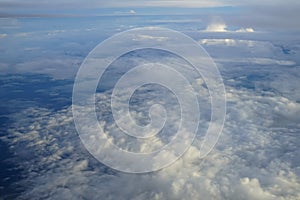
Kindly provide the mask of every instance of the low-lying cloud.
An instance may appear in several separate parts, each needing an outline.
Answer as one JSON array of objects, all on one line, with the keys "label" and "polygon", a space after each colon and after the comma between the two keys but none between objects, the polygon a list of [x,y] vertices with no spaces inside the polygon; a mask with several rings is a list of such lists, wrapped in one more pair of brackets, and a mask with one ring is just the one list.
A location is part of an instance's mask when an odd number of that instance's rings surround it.
[{"label": "low-lying cloud", "polygon": [[[74,127],[71,108],[62,109],[56,112],[40,107],[33,107],[10,117],[15,121],[8,131],[10,135],[2,137],[2,140],[10,144],[10,150],[18,155],[14,159],[24,171],[24,179],[17,183],[23,185],[26,189],[20,197],[22,199],[33,199],[37,198],[50,199],[79,199],[83,198],[92,199],[228,199],[296,199],[300,198],[299,163],[299,124],[296,119],[297,115],[287,115],[290,109],[300,110],[300,104],[291,99],[282,97],[273,92],[265,94],[263,90],[255,90],[239,87],[240,81],[231,82],[231,86],[227,86],[228,113],[224,131],[215,149],[203,160],[199,159],[201,138],[196,138],[195,142],[184,156],[172,165],[158,172],[138,175],[122,173],[110,169],[97,162],[83,147]],[[101,112],[110,106],[105,93],[95,95]],[[140,98],[145,98],[146,93],[141,93]],[[225,82],[230,81],[229,77],[225,76]],[[269,80],[261,80],[261,83],[265,83]],[[113,131],[111,126],[107,131]]]}]

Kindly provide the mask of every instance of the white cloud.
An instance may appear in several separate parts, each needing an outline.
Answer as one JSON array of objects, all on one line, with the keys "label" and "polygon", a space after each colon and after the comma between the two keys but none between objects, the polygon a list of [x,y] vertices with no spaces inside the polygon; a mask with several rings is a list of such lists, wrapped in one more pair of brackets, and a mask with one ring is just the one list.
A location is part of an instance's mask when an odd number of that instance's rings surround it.
[{"label": "white cloud", "polygon": [[135,40],[138,41],[150,40],[163,41],[169,40],[168,39],[168,37],[158,36],[145,35],[140,34],[135,36],[137,37],[133,39]]},{"label": "white cloud", "polygon": [[252,28],[241,28],[237,30],[228,30],[225,21],[220,17],[214,17],[211,22],[204,31],[205,32],[229,32],[246,33],[250,33],[254,32],[254,29]]},{"label": "white cloud", "polygon": [[5,34],[0,34],[0,38],[3,38],[7,36],[7,34],[3,33]]},{"label": "white cloud", "polygon": [[250,40],[241,40],[226,38],[224,39],[203,39],[199,41],[201,43],[199,44],[208,45],[217,45],[234,46],[241,46],[254,47],[256,45],[256,41]]},{"label": "white cloud", "polygon": [[[64,109],[56,112],[41,108],[33,108],[23,111],[11,116],[14,122],[9,130],[9,136],[1,138],[11,145],[11,150],[15,152],[18,157],[14,159],[24,171],[24,179],[19,183],[24,185],[26,190],[21,196],[25,198],[64,199],[78,199],[82,198],[95,199],[196,199],[202,198],[207,199],[296,199],[300,197],[300,184],[297,172],[299,150],[298,145],[300,141],[297,132],[300,128],[298,122],[290,120],[298,118],[297,114],[287,116],[283,115],[291,110],[300,109],[300,104],[291,99],[283,98],[275,93],[268,96],[248,90],[228,86],[228,113],[223,135],[216,147],[204,160],[199,159],[200,136],[186,154],[171,166],[156,173],[136,175],[121,173],[109,169],[96,162],[86,151],[80,142],[73,123],[71,108]],[[110,105],[108,94],[104,93],[97,95],[100,118],[104,120],[105,114]],[[282,121],[286,118],[290,119],[289,127],[285,123],[277,124],[278,120]],[[147,98],[147,93],[142,92],[139,98],[143,99]],[[112,134],[115,128],[107,126],[107,130]],[[171,112],[171,118],[176,117],[176,113]],[[225,81],[229,78],[225,76]]]},{"label": "white cloud", "polygon": [[261,187],[259,180],[255,178],[251,179],[250,179],[247,177],[245,178],[240,179],[241,187],[241,194],[236,194],[238,195],[242,198],[251,199],[262,199],[266,200],[271,199],[269,200],[276,198],[276,196],[268,192],[263,190]]},{"label": "white cloud", "polygon": [[212,20],[212,21],[207,27],[205,30],[207,32],[227,32],[226,28],[227,30],[227,28],[226,24],[222,18],[218,17],[214,17]]},{"label": "white cloud", "polygon": [[135,10],[130,10],[129,13],[132,14],[136,14]]},{"label": "white cloud", "polygon": [[227,29],[227,27],[225,23],[214,23],[209,25],[208,25],[205,31],[210,32],[227,32],[226,27]]},{"label": "white cloud", "polygon": [[252,28],[242,28],[236,31],[237,32],[254,32],[254,29]]},{"label": "white cloud", "polygon": [[279,60],[267,58],[249,58],[251,59],[247,59],[251,62],[255,64],[266,65],[275,65],[288,66],[292,66],[296,64],[294,61],[284,60]]},{"label": "white cloud", "polygon": [[[228,108],[227,119],[223,133],[217,146],[205,160],[199,159],[199,146],[202,137],[197,138],[194,144],[184,156],[171,166],[161,171],[149,174],[135,175],[120,173],[105,167],[97,162],[84,148],[80,142],[73,123],[71,108],[54,111],[48,109],[34,107],[9,116],[13,123],[8,130],[9,136],[0,138],[10,145],[11,150],[17,156],[11,159],[23,170],[24,179],[17,183],[25,187],[22,198],[27,199],[163,199],[269,199],[300,199],[299,164],[299,102],[299,68],[261,68],[241,67],[225,63],[223,67],[225,81],[230,82],[227,87]],[[234,62],[233,54],[244,64],[275,65],[284,65],[289,66],[296,63],[283,57],[274,58],[274,55],[279,55],[279,48],[267,42],[260,42],[252,40],[226,39],[201,40],[202,44],[209,46],[218,45],[215,51],[221,48],[223,56],[231,55],[227,60]],[[73,59],[39,60],[23,63],[15,66],[22,72],[34,71],[40,73],[48,73],[58,77],[57,66],[66,68],[75,63]],[[106,130],[113,135],[114,142],[125,148],[146,152],[163,145],[165,141],[160,138],[155,142],[144,143],[140,145],[133,145],[117,135],[114,124],[106,123]],[[99,118],[105,117],[109,108],[108,94],[97,95],[98,102]],[[131,116],[147,121],[143,116],[143,110],[137,110]],[[165,38],[150,37],[142,34],[138,39],[149,40],[165,40]],[[170,118],[174,120],[179,117],[174,109],[170,109]],[[214,30],[226,30],[225,23],[220,26],[213,27]],[[257,80],[255,76],[268,74],[267,78]],[[199,79],[195,84],[203,86],[203,82]],[[248,79],[246,75],[253,75],[255,80]],[[246,87],[252,84],[256,87],[252,90]],[[148,95],[143,94],[139,98],[147,99]],[[232,49],[223,50],[221,46]],[[173,66],[174,60],[168,60]],[[6,69],[8,64],[2,64]],[[200,97],[206,97],[201,92]],[[247,55],[253,56],[250,60]],[[206,114],[203,110],[201,115]]]}]

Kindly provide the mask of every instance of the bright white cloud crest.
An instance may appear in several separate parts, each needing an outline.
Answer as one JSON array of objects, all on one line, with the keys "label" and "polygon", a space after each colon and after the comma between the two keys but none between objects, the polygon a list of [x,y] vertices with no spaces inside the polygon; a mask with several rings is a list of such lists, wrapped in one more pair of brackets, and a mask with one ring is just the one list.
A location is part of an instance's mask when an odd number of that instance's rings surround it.
[{"label": "bright white cloud crest", "polygon": [[254,32],[254,29],[252,28],[241,28],[237,30],[232,31],[228,30],[227,31],[227,26],[225,22],[222,18],[218,17],[214,17],[212,21],[207,27],[204,31],[207,32],[229,32],[246,33],[250,33]]}]

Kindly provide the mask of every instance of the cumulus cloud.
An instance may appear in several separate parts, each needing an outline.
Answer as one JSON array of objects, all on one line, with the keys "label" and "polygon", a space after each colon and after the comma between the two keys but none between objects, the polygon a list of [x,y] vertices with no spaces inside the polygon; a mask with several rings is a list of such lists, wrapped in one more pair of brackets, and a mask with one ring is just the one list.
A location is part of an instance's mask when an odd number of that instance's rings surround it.
[{"label": "cumulus cloud", "polygon": [[254,29],[252,28],[243,28],[236,30],[228,30],[227,27],[226,23],[221,19],[217,19],[219,20],[213,20],[213,22],[209,24],[205,30],[203,31],[208,32],[229,32],[246,33],[250,33],[254,32]]},{"label": "cumulus cloud", "polygon": [[216,18],[213,18],[212,22],[209,24],[205,30],[207,32],[224,32],[228,31],[225,29],[227,28],[226,24],[223,19],[219,17],[214,17]]},{"label": "cumulus cloud", "polygon": [[7,34],[0,34],[0,38],[3,38],[7,36]]},{"label": "cumulus cloud", "polygon": [[[8,144],[14,157],[9,160],[22,169],[22,179],[16,183],[23,186],[24,190],[18,199],[188,199],[228,199],[232,200],[245,199],[300,199],[299,161],[299,114],[300,108],[299,67],[295,66],[298,46],[288,45],[294,57],[283,55],[281,46],[275,45],[269,42],[263,42],[247,39],[224,38],[226,39],[205,39],[200,41],[216,59],[219,63],[227,89],[228,110],[227,119],[224,130],[216,147],[204,160],[199,158],[202,137],[198,136],[193,144],[186,154],[172,165],[158,172],[138,175],[122,173],[111,169],[96,161],[86,150],[80,141],[73,122],[71,107],[57,110],[41,107],[36,107],[31,103],[29,108],[6,116],[12,121],[7,130],[8,135],[1,135],[1,140]],[[109,110],[110,106],[109,93],[104,92],[96,95],[98,116],[107,132],[111,134],[111,140],[125,149],[145,152],[160,147],[171,138],[159,137],[149,142],[135,144],[127,138],[123,138],[118,135],[117,128],[110,120]],[[55,59],[40,59],[21,63],[15,66],[22,72],[34,71],[40,73],[48,73],[57,78],[58,72],[53,66],[60,66],[65,68],[75,62],[73,57],[67,60]],[[149,122],[144,106],[155,101],[146,101],[151,95],[145,94],[148,88],[141,88],[139,93],[133,100],[140,100],[133,108],[132,117],[143,124]],[[170,120],[174,122],[178,120],[178,113],[173,101],[168,108]],[[211,27],[211,30],[228,31],[225,23],[219,22],[219,26]],[[130,60],[125,63],[118,63],[123,66],[135,62],[140,64],[145,61],[137,54],[137,61]],[[165,38],[150,37],[146,35],[136,37],[142,40],[165,40]],[[201,79],[197,79],[193,86],[204,89],[205,85]],[[199,98],[208,98],[206,90],[199,90]],[[174,58],[168,57],[164,62],[174,66]],[[150,54],[149,60],[156,61],[158,54]],[[201,116],[208,118],[207,110],[201,110]],[[170,123],[168,127],[169,133],[174,129],[174,123]],[[2,68],[9,68],[8,64],[1,64]],[[112,80],[115,76],[108,76],[108,80]],[[163,102],[160,98],[155,100]],[[264,65],[269,67],[260,67]]]},{"label": "cumulus cloud", "polygon": [[240,29],[239,29],[235,32],[254,32],[254,29],[252,28],[242,28]]},{"label": "cumulus cloud", "polygon": [[254,29],[252,28],[242,28],[235,31],[231,31],[227,30],[227,25],[224,23],[213,23],[209,25],[208,25],[206,29],[204,30],[207,32],[229,32],[246,33],[250,33],[254,32]]},{"label": "cumulus cloud", "polygon": [[136,14],[135,10],[130,10],[129,13],[132,14]]},{"label": "cumulus cloud", "polygon": [[[248,87],[252,83],[245,79],[240,79],[244,85],[237,80],[229,81],[237,75],[252,75],[256,70],[237,68],[229,68],[224,73],[224,78],[227,88],[228,111],[223,133],[215,149],[203,160],[199,158],[202,137],[198,137],[185,155],[172,165],[158,172],[137,175],[118,172],[110,169],[99,163],[85,150],[81,143],[74,126],[71,107],[55,111],[39,107],[33,107],[10,116],[13,121],[8,136],[1,136],[2,140],[10,144],[10,150],[16,154],[14,161],[23,169],[24,179],[18,183],[26,187],[20,198],[67,199],[121,199],[230,199],[296,199],[300,198],[299,163],[299,124],[297,110],[300,110],[300,104],[292,98],[285,98],[271,89],[267,94],[264,88],[254,90]],[[110,93],[105,93],[96,94],[97,110],[100,120],[106,120],[106,131],[113,135],[117,128],[110,123],[108,112],[110,105]],[[148,99],[149,95],[144,87],[137,95],[139,102],[134,109],[144,108],[142,99]],[[145,110],[139,110],[132,114],[134,118],[147,122],[147,118],[140,118]],[[117,136],[113,140],[123,147],[133,148],[133,144],[124,143]],[[170,109],[169,116],[172,120],[177,118],[179,114]],[[151,142],[145,150],[141,145],[135,150],[142,151],[155,147]],[[261,87],[271,81],[267,79],[260,79]],[[203,82],[197,80],[194,84],[203,87]],[[279,71],[273,70],[272,75],[276,75]],[[286,71],[286,77],[291,73]],[[296,113],[290,114],[292,109]]]},{"label": "cumulus cloud", "polygon": [[226,29],[227,27],[225,23],[215,23],[208,25],[208,26],[205,31],[210,32],[224,32],[228,31]]}]

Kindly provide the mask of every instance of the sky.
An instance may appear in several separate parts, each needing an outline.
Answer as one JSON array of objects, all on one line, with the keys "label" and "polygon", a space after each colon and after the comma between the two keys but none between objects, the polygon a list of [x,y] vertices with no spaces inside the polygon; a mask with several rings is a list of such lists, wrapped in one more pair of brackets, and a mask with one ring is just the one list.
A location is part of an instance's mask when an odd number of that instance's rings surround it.
[{"label": "sky", "polygon": [[239,25],[246,24],[250,26],[261,28],[275,29],[283,31],[294,31],[299,30],[300,25],[298,20],[299,16],[300,3],[296,0],[290,0],[284,1],[280,0],[248,1],[216,0],[212,1],[206,0],[202,1],[194,0],[149,0],[133,1],[126,0],[122,1],[116,0],[109,1],[101,0],[82,1],[76,0],[71,1],[67,0],[62,1],[32,0],[28,1],[14,0],[10,1],[0,0],[0,14],[2,17],[9,16],[62,16],[84,16],[107,15],[145,15],[162,14],[166,15],[175,14],[195,14],[224,15],[228,22],[234,25]]},{"label": "sky", "polygon": [[[45,1],[0,0],[0,116],[0,149],[2,153],[0,157],[0,199],[153,199],[157,200],[174,199],[260,200],[264,199],[295,200],[300,199],[300,86],[300,35],[299,12],[300,2],[295,0],[235,1],[162,0],[116,1],[92,0],[88,2],[63,0]],[[100,43],[117,33],[144,26],[168,28],[184,33],[205,49],[217,66],[224,82],[227,102],[226,120],[220,137],[215,147],[204,159],[199,157],[204,134],[211,116],[209,91],[206,82],[196,75],[189,64],[179,56],[167,52],[150,49],[132,51],[116,59],[100,82],[95,95],[96,105],[96,114],[110,141],[128,151],[146,153],[161,147],[172,140],[172,133],[177,130],[181,118],[178,102],[173,93],[164,88],[149,85],[139,88],[130,101],[131,117],[140,124],[147,124],[150,120],[148,115],[150,106],[159,103],[166,109],[168,117],[163,132],[146,142],[137,142],[128,136],[119,135],[120,129],[112,119],[110,96],[115,83],[127,71],[140,64],[161,63],[172,66],[188,78],[199,99],[201,125],[194,142],[185,154],[171,165],[155,172],[138,174],[124,173],[102,164],[89,153],[81,141],[75,126],[72,100],[73,84],[79,68],[91,51]],[[143,41],[162,43],[171,38],[137,33],[132,40],[125,40],[121,45],[126,48]],[[158,164],[175,156],[176,152],[168,152],[165,158],[158,158],[153,164]],[[173,79],[157,69],[155,76],[164,75],[168,81]],[[115,47],[107,45],[105,52],[116,52]],[[178,42],[180,50],[188,47]],[[117,163],[123,157],[113,157]],[[138,73],[140,79],[149,78]],[[110,150],[104,144],[102,151]],[[122,94],[119,100],[127,101]],[[86,108],[78,106],[86,114]]]}]

